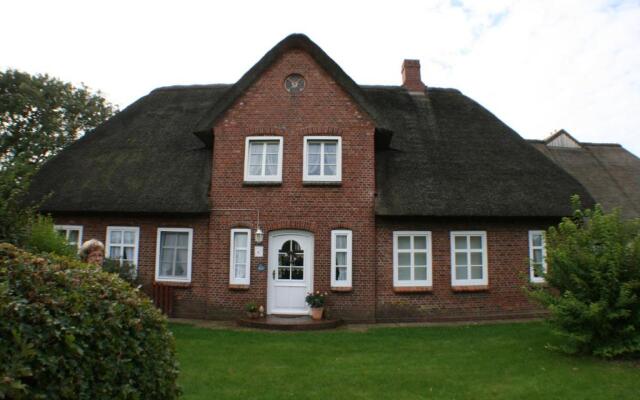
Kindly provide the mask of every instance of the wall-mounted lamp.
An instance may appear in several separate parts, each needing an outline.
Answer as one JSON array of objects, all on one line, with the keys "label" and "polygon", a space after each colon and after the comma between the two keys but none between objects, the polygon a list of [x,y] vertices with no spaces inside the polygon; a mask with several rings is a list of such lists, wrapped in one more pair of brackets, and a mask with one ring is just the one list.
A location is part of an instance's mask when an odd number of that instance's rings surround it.
[{"label": "wall-mounted lamp", "polygon": [[258,244],[262,243],[264,236],[264,234],[262,230],[258,227],[255,233],[255,243]]}]

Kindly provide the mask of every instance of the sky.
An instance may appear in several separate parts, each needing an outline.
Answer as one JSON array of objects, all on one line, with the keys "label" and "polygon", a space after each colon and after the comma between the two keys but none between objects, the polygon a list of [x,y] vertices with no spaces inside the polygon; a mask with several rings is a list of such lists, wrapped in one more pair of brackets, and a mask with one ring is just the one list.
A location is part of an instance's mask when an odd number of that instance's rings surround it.
[{"label": "sky", "polygon": [[640,0],[527,0],[319,1],[194,1],[135,1],[69,1],[1,0],[0,35],[3,39],[0,54],[0,69],[12,68],[34,74],[44,73],[98,90],[111,102],[123,108],[157,87],[184,84],[234,83],[270,49],[290,33],[305,33],[315,42],[358,84],[400,85],[402,59],[420,59],[423,81],[427,86],[455,88],[477,101],[527,139],[542,139],[563,128],[580,141],[619,143],[640,157]]}]

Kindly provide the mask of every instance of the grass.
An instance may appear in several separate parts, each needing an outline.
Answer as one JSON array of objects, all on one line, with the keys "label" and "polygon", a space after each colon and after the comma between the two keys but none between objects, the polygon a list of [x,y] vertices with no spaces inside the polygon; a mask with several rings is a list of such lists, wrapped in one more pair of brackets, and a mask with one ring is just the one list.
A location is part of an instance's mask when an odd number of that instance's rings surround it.
[{"label": "grass", "polygon": [[627,362],[609,362],[585,357],[571,357],[546,349],[545,345],[556,340],[545,323],[535,323],[440,327],[373,328],[365,332],[345,330],[326,332],[281,333],[232,330],[214,330],[179,324],[170,325],[176,339],[181,370],[180,383],[184,390],[184,399],[479,399],[640,399],[640,366]]}]

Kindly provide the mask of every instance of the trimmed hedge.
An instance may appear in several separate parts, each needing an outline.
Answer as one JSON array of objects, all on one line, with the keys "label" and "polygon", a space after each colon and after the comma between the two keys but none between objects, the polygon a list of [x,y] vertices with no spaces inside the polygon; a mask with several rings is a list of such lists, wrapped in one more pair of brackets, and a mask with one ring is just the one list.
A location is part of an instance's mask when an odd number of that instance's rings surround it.
[{"label": "trimmed hedge", "polygon": [[166,320],[147,298],[115,275],[68,258],[53,256],[36,256],[7,244],[0,244],[0,398],[27,399],[174,399],[181,393],[176,383],[178,370],[175,354],[174,340],[167,328]]}]

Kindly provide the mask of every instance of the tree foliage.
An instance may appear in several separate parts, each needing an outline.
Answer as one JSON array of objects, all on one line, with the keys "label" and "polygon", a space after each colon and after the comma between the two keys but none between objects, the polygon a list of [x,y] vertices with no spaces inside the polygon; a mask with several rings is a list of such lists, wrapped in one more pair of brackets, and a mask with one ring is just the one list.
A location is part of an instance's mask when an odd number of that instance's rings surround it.
[{"label": "tree foliage", "polygon": [[558,226],[549,229],[546,237],[548,273],[544,277],[549,287],[533,289],[532,295],[550,310],[550,320],[560,334],[567,339],[562,349],[571,353],[591,354],[607,358],[627,356],[635,357],[640,356],[640,220],[630,221],[621,219],[618,211],[605,214],[598,204],[593,210],[581,210],[579,198],[573,198],[574,212],[573,218],[564,218]]},{"label": "tree foliage", "polygon": [[93,129],[112,115],[117,110],[98,93],[94,93],[83,85],[77,87],[46,75],[32,75],[14,70],[0,71],[0,241],[23,245],[28,235],[30,224],[34,221],[37,204],[28,209],[23,202],[23,197],[27,192],[31,177],[42,163],[59,152],[83,134]]},{"label": "tree foliage", "polygon": [[93,129],[115,113],[114,107],[103,98],[100,93],[93,93],[84,85],[77,87],[46,75],[32,75],[14,70],[0,71],[0,159],[4,168],[13,165],[15,161],[22,160],[37,165],[54,155],[83,134]]},{"label": "tree foliage", "polygon": [[113,274],[104,272],[99,268],[65,257],[33,255],[8,244],[0,244],[0,361],[0,398],[25,399],[176,399],[180,392],[177,383],[178,368],[175,355],[174,339],[167,327],[167,320],[153,305],[147,297]]}]

